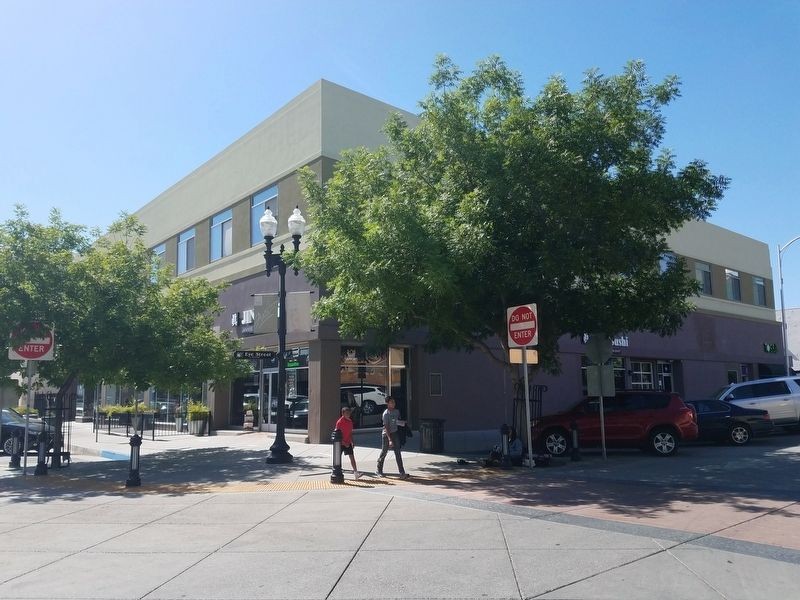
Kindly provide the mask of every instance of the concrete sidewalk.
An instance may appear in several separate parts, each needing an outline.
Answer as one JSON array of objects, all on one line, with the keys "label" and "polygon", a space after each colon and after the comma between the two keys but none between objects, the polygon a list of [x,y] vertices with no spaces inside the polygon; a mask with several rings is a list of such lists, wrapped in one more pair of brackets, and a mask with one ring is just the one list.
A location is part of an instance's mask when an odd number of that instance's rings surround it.
[{"label": "concrete sidewalk", "polygon": [[[562,462],[549,469],[487,470],[450,456],[403,453],[412,480],[365,478],[336,486],[329,482],[331,447],[289,442],[296,461],[290,465],[263,464],[272,435],[259,433],[178,439],[143,444],[142,488],[124,490],[128,462],[99,459],[101,451],[125,452],[127,440],[83,440],[95,455],[75,455],[72,465],[43,477],[7,475],[0,480],[0,598],[622,598],[796,598],[800,567],[800,513],[794,488],[785,482],[765,494],[745,496],[717,489],[704,478],[716,449],[682,449],[685,459],[663,461],[636,454],[614,456],[615,470],[588,454],[582,463]],[[362,471],[373,472],[378,449],[361,447],[356,454]],[[786,438],[790,451],[775,452],[776,460],[794,460],[793,438]],[[674,474],[669,487],[658,483],[659,472]],[[386,472],[395,467],[390,455]]]}]

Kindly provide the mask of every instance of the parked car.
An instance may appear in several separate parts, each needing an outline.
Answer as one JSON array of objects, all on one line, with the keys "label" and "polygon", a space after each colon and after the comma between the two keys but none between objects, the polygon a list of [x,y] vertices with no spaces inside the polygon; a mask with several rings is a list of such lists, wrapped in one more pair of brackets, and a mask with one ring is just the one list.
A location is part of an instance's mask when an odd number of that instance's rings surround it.
[{"label": "parked car", "polygon": [[[22,415],[11,409],[2,409],[0,417],[2,425],[2,432],[0,435],[2,448],[4,453],[9,455],[12,453],[13,435],[17,431],[20,441],[20,445],[24,444],[24,439],[26,423],[26,418]],[[39,437],[42,433],[42,419],[32,417],[29,419],[28,440],[28,450],[35,449],[38,445],[39,441]],[[48,447],[52,446],[53,427],[49,425],[45,425],[45,432],[48,437]]]},{"label": "parked car", "polygon": [[288,417],[287,418],[287,425],[292,428],[301,429],[308,429],[308,416],[309,400],[305,397],[299,397],[291,403]]},{"label": "parked car", "polygon": [[728,385],[715,394],[712,398],[747,408],[767,410],[771,419],[776,426],[795,426],[800,425],[800,376],[766,378]]},{"label": "parked car", "polygon": [[685,403],[694,408],[697,414],[699,433],[699,439],[715,441],[726,441],[735,445],[745,445],[754,437],[767,435],[773,431],[774,426],[767,410],[743,408],[738,405],[717,400],[696,400]]},{"label": "parked car", "polygon": [[352,401],[359,407],[364,415],[372,415],[378,413],[378,407],[386,405],[386,394],[384,386],[374,385],[361,385],[356,384],[352,385],[340,385],[341,403],[349,405],[352,397]]},{"label": "parked car", "polygon": [[[603,398],[606,445],[610,447],[640,447],[661,456],[673,456],[682,442],[697,439],[698,429],[694,409],[686,405],[678,394],[669,392],[641,391],[617,391],[615,397]],[[570,429],[573,422],[577,424],[580,446],[600,446],[601,440],[599,398],[589,397],[567,412],[543,417],[533,430],[533,435],[542,450],[556,457],[564,455],[571,446],[571,436]]]}]

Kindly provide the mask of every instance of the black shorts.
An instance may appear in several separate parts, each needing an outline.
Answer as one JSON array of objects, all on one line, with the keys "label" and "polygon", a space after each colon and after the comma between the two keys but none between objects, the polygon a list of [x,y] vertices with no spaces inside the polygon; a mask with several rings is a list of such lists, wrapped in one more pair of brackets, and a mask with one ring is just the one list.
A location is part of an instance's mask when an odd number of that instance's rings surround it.
[{"label": "black shorts", "polygon": [[354,451],[354,447],[353,445],[345,446],[343,444],[342,449],[342,454],[352,456]]}]

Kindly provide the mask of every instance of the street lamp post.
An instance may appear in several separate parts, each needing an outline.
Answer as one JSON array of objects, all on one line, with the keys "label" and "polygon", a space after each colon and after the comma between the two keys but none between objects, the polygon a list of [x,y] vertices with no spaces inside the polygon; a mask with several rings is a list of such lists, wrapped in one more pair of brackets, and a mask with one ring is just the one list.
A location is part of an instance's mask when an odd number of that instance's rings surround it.
[{"label": "street lamp post", "polygon": [[[279,346],[278,355],[278,408],[276,418],[276,436],[266,460],[267,464],[282,464],[292,462],[293,458],[289,451],[289,446],[286,441],[285,436],[286,412],[285,408],[286,390],[286,343],[287,321],[285,279],[287,267],[283,257],[285,249],[281,243],[279,254],[275,254],[272,250],[272,243],[277,231],[277,221],[268,207],[259,221],[260,230],[264,237],[266,249],[264,253],[267,278],[271,275],[272,270],[277,267],[279,275],[279,288],[278,329]],[[305,226],[305,220],[297,206],[288,220],[288,228],[293,240],[293,246],[295,255],[299,250],[300,240],[304,232]],[[298,275],[298,269],[294,268],[294,274]]]},{"label": "street lamp post", "polygon": [[778,245],[779,276],[780,286],[782,329],[782,339],[784,352],[785,368],[785,372],[786,376],[790,376],[790,362],[788,346],[788,337],[784,303],[784,286],[782,268],[782,254],[790,245],[800,239],[799,235],[782,246]]}]

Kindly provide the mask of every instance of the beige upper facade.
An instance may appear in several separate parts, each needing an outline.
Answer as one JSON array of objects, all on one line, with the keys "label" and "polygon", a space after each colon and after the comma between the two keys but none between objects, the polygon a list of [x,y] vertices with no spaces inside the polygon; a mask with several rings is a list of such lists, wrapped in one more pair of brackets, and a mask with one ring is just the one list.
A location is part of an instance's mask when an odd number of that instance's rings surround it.
[{"label": "beige upper facade", "polygon": [[[670,247],[676,254],[684,257],[691,275],[695,274],[698,263],[709,266],[711,273],[711,293],[698,295],[693,301],[698,310],[760,320],[775,322],[773,283],[769,249],[767,244],[704,221],[689,221],[667,238]],[[740,292],[740,300],[729,298],[727,276],[738,275]],[[763,282],[764,304],[760,304],[755,287]]]},{"label": "beige upper facade", "polygon": [[[399,113],[412,127],[419,121],[416,115],[321,79],[250,131],[136,212],[147,228],[146,241],[152,248],[164,244],[166,263],[177,264],[179,234],[194,227],[193,266],[185,275],[204,277],[212,281],[232,281],[263,271],[263,243],[250,237],[255,217],[251,210],[251,198],[260,191],[276,185],[278,193],[275,209],[279,223],[277,244],[287,240],[286,219],[296,204],[305,212],[306,204],[298,185],[297,170],[308,165],[323,181],[329,178],[343,150],[358,147],[375,148],[386,143],[383,127],[391,113]],[[772,275],[768,245],[707,222],[691,221],[670,235],[667,241],[674,253],[685,259],[691,277],[699,267],[710,271],[710,291],[693,299],[698,310],[756,320],[775,321]],[[229,254],[211,260],[211,218],[227,210],[231,211],[232,247]],[[734,275],[738,278],[739,298],[730,298],[728,279]],[[761,297],[755,287],[763,284]]]},{"label": "beige upper facade", "polygon": [[416,115],[321,79],[292,100],[249,132],[154,199],[134,214],[148,227],[146,243],[154,247],[227,207],[232,207],[262,189],[292,175],[301,167],[318,163],[325,157],[337,160],[342,150],[360,146],[374,148],[387,142],[382,128],[391,113],[399,113],[411,126],[417,123]]}]

